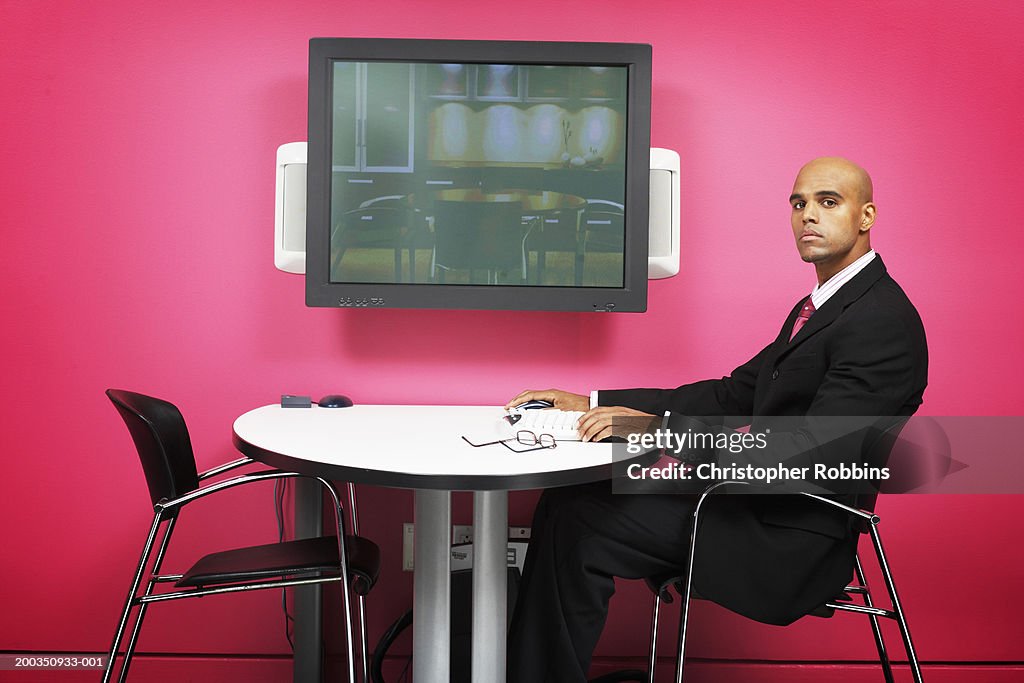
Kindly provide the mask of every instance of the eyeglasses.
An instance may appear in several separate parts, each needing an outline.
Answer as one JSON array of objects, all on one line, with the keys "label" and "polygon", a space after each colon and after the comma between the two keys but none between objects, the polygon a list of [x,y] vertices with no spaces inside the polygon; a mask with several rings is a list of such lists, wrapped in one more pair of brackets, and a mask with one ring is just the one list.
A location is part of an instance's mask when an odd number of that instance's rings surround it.
[{"label": "eyeglasses", "polygon": [[[501,444],[510,450],[516,453],[524,453],[539,450],[556,448],[557,443],[553,435],[544,433],[538,435],[531,431],[525,430],[519,430],[514,438],[499,440],[477,444],[472,442],[464,436],[460,437],[473,447],[480,447],[492,445]],[[512,446],[509,442],[528,447],[526,448],[520,448]]]}]

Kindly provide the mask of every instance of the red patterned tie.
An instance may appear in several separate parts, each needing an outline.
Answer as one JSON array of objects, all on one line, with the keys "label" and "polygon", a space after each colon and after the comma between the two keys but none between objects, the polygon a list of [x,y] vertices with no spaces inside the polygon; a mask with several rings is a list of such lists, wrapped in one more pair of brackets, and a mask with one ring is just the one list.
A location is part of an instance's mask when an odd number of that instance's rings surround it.
[{"label": "red patterned tie", "polygon": [[801,328],[804,326],[816,309],[813,304],[810,297],[808,297],[801,309],[794,323],[790,337],[790,341],[794,338]]}]

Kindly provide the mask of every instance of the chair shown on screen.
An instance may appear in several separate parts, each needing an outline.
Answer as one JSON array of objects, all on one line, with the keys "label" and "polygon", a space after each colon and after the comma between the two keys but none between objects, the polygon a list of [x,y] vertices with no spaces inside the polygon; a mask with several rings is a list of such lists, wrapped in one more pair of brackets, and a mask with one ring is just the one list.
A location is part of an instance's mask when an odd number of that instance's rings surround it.
[{"label": "chair shown on screen", "polygon": [[[351,592],[357,595],[364,681],[368,665],[363,598],[375,584],[381,564],[378,546],[357,534],[354,488],[349,484],[349,509],[353,535],[346,535],[343,505],[334,486],[324,479],[316,478],[334,504],[338,536],[327,536],[221,551],[204,556],[183,573],[160,573],[173,530],[186,505],[215,493],[249,483],[286,480],[301,475],[275,470],[264,470],[203,483],[253,461],[246,457],[198,474],[186,424],[179,410],[171,403],[134,392],[110,389],[106,393],[123,419],[134,442],[144,473],[155,512],[113,640],[102,681],[110,681],[133,610],[136,614],[124,652],[118,681],[125,681],[149,603],[234,592],[309,585],[346,580],[342,588],[349,680],[356,681]],[[157,590],[167,584],[173,584],[173,590]]]},{"label": "chair shown on screen", "polygon": [[[351,250],[380,249],[393,251],[393,274],[390,281],[402,282],[402,251],[405,237],[408,233],[409,210],[401,207],[384,205],[371,205],[344,212],[334,226],[331,239],[331,272],[338,281],[346,281],[354,277],[360,281],[366,280],[368,275],[388,282],[388,275],[383,275],[375,259],[365,257],[366,252],[360,251],[363,258],[353,262],[353,255],[346,262],[345,255]],[[345,275],[346,271],[353,271],[351,276]]]},{"label": "chair shown on screen", "polygon": [[513,285],[523,282],[527,279],[526,242],[528,231],[523,225],[521,204],[517,201],[503,202],[436,200],[432,208],[434,224],[435,242],[434,261],[432,271],[436,281],[444,282],[448,270],[469,270],[471,283],[475,271],[487,271],[487,284],[497,284],[502,273],[515,273]]},{"label": "chair shown on screen", "polygon": [[552,252],[565,252],[572,255],[573,281],[551,283],[562,285],[574,284],[578,286],[582,284],[583,254],[583,243],[580,228],[581,211],[576,209],[565,209],[556,211],[541,212],[523,218],[534,222],[526,246],[528,252],[537,254],[536,283],[545,284],[545,275],[547,268],[547,253]]},{"label": "chair shown on screen", "polygon": [[[914,682],[923,683],[922,673],[890,565],[883,548],[879,527],[881,519],[874,511],[876,493],[859,494],[856,508],[845,505],[831,498],[809,493],[799,493],[818,504],[840,510],[849,516],[856,529],[870,536],[879,571],[882,575],[891,609],[876,606],[869,587],[859,551],[854,557],[853,580],[838,596],[809,612],[808,616],[830,618],[837,611],[857,613],[868,617],[885,680],[894,683],[892,667],[881,629],[880,618],[895,621],[898,625]],[[947,472],[936,464],[949,466],[949,443],[940,425],[930,418],[912,418],[907,426],[902,422],[886,430],[878,440],[869,462],[888,464],[892,476],[877,487],[883,493],[905,492],[937,480]],[[700,496],[693,514],[688,566],[680,575],[648,579],[647,583],[655,595],[652,621],[647,680],[653,683],[656,658],[656,640],[661,602],[673,602],[670,590],[673,586],[682,598],[675,678],[676,683],[683,682],[685,646],[691,599],[701,599],[695,592],[690,579],[694,565],[701,515],[711,514],[704,509],[707,503],[729,487],[746,487],[752,484],[746,481],[719,481],[708,486]],[[860,603],[853,601],[859,595]]]},{"label": "chair shown on screen", "polygon": [[[428,225],[426,217],[421,209],[413,205],[408,195],[396,194],[390,194],[371,198],[360,203],[358,209],[384,208],[395,209],[405,212],[405,224],[399,228],[397,238],[397,246],[400,253],[404,250],[407,254],[409,265],[409,275],[408,282],[416,282],[416,258],[418,250],[428,250],[432,252],[433,246],[433,234]],[[397,281],[401,281],[401,266],[399,266]]]},{"label": "chair shown on screen", "polygon": [[577,286],[582,284],[588,254],[603,253],[624,254],[624,207],[620,203],[598,199],[588,199],[580,219],[580,245],[577,268]]}]

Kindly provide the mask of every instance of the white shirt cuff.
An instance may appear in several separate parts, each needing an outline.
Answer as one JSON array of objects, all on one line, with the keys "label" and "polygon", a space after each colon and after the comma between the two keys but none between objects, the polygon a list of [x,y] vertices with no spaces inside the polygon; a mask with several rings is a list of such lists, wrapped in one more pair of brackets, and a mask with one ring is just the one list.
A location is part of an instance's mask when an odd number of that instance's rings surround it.
[{"label": "white shirt cuff", "polygon": [[590,392],[590,408],[592,409],[598,406],[598,390],[594,390]]}]

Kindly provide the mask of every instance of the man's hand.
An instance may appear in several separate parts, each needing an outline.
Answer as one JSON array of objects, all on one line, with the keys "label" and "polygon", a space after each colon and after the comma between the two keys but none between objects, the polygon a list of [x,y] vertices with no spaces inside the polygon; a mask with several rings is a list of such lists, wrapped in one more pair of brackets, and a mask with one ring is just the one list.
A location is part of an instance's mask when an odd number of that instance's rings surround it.
[{"label": "man's hand", "polygon": [[565,411],[587,411],[590,407],[590,398],[586,396],[555,389],[546,390],[526,390],[517,395],[505,405],[505,410],[530,400],[544,400],[553,403],[555,408]]},{"label": "man's hand", "polygon": [[600,406],[587,411],[580,419],[578,425],[578,431],[582,441],[598,441],[612,436],[624,438],[630,434],[647,432],[660,424],[661,418],[653,415],[629,408],[618,406]]}]

